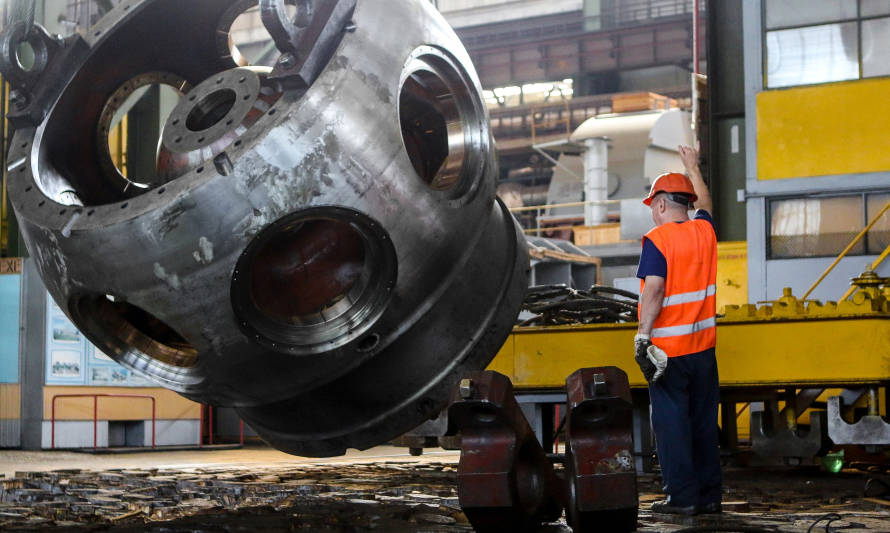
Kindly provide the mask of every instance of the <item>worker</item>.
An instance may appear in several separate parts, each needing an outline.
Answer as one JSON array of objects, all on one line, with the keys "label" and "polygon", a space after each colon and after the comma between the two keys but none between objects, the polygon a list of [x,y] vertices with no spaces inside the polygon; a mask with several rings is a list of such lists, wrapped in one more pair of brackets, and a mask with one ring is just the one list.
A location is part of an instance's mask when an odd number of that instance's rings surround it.
[{"label": "worker", "polygon": [[[716,232],[711,214],[712,199],[699,170],[697,150],[687,146],[679,146],[679,153],[687,174],[667,173],[656,178],[644,203],[651,208],[655,228],[644,236],[637,276],[641,279],[638,332],[635,338],[635,358],[649,384],[652,419],[666,500],[651,504],[652,512],[690,515],[721,512],[721,489],[722,479],[718,443],[718,417],[719,383],[715,352],[716,340]],[[688,217],[691,206],[696,209],[692,220]]]}]

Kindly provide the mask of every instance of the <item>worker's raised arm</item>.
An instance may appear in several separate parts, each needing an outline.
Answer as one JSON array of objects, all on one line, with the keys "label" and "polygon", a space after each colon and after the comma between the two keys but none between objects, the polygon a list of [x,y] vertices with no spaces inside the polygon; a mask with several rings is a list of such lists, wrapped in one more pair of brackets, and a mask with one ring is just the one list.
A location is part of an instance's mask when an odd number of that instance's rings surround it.
[{"label": "worker's raised arm", "polygon": [[704,181],[699,168],[698,159],[699,155],[697,150],[688,146],[679,146],[679,154],[686,170],[686,173],[693,185],[696,194],[698,198],[694,203],[694,208],[704,210],[712,214],[712,199],[709,191]]}]

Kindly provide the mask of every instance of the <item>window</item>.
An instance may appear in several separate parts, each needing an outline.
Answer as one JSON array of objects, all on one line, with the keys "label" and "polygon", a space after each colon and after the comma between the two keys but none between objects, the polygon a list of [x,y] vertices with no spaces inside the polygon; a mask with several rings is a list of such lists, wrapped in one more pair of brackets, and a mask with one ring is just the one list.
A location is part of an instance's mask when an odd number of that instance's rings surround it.
[{"label": "window", "polygon": [[[863,202],[861,196],[850,197],[780,200],[771,202],[770,245],[771,259],[785,258],[830,256],[839,254],[864,226]],[[861,242],[849,253],[860,255],[864,253],[865,244]]]},{"label": "window", "polygon": [[[873,194],[862,194],[834,197],[784,199],[770,201],[770,241],[769,259],[836,256],[842,252],[872,219],[876,217],[890,200],[890,191]],[[890,245],[890,210],[887,210],[861,241],[847,255],[878,255]]]},{"label": "window", "polygon": [[765,38],[765,83],[767,88],[775,88],[822,83],[890,75],[890,0],[764,0]]},{"label": "window", "polygon": [[[869,254],[881,254],[890,244],[890,210],[882,216],[869,232],[867,236]],[[886,194],[880,194],[868,195],[867,200],[867,215],[870,222],[883,208],[890,200],[890,193]]]}]

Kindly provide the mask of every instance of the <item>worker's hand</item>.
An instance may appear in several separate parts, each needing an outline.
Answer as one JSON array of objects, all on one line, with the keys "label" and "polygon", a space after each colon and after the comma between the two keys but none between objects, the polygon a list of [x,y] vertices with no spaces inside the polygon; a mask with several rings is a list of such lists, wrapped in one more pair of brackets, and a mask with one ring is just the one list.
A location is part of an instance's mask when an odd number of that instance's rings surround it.
[{"label": "worker's hand", "polygon": [[637,334],[634,339],[635,345],[635,359],[648,383],[655,383],[663,374],[667,366],[668,358],[665,352],[652,344],[649,335],[641,334]]},{"label": "worker's hand", "polygon": [[699,154],[697,150],[689,146],[681,145],[678,149],[681,160],[688,174],[694,172],[699,173]]}]

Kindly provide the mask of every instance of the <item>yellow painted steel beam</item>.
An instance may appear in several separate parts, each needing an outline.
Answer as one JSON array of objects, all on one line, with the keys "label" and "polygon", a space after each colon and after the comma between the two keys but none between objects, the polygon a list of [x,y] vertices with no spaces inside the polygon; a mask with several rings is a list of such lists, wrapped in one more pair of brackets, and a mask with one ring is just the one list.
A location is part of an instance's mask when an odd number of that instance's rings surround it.
[{"label": "yellow painted steel beam", "polygon": [[[890,380],[890,313],[876,313],[872,315],[820,318],[755,317],[745,320],[721,319],[718,323],[717,355],[721,386],[736,387],[750,386],[860,384]],[[627,372],[632,386],[642,388],[646,384],[633,358],[633,338],[638,325],[630,323],[578,326],[516,328],[489,368],[511,376],[515,387],[528,389],[564,387],[565,378],[580,367],[616,365]]]}]

